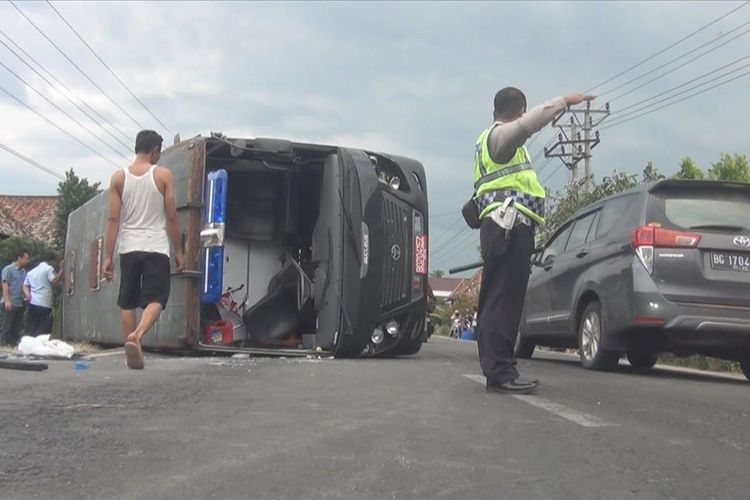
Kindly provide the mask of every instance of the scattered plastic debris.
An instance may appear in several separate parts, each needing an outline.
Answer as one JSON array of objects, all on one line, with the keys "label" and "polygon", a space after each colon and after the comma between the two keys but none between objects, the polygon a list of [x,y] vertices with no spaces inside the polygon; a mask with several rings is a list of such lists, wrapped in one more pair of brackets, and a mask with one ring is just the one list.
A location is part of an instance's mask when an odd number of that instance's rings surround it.
[{"label": "scattered plastic debris", "polygon": [[18,347],[18,351],[22,354],[29,356],[61,358],[71,359],[75,352],[74,347],[60,340],[54,339],[50,339],[50,335],[40,335],[36,337],[23,336]]}]

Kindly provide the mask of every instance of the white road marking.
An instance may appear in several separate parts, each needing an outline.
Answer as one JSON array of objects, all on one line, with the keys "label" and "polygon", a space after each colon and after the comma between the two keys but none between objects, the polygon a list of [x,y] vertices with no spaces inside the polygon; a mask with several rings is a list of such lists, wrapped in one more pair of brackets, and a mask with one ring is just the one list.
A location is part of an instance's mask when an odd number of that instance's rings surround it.
[{"label": "white road marking", "polygon": [[[549,412],[584,427],[617,427],[618,424],[609,423],[597,417],[548,400],[534,395],[510,395],[513,397],[526,403]],[[484,376],[469,374],[464,374],[464,377],[482,384],[486,383]]]}]

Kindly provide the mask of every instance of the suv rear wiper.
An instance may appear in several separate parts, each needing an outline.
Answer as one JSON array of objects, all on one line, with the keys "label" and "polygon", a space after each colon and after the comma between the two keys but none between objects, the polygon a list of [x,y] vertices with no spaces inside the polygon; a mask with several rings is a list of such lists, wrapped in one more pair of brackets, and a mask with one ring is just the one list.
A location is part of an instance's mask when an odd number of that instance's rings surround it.
[{"label": "suv rear wiper", "polygon": [[748,231],[748,229],[742,226],[731,225],[713,224],[708,224],[704,225],[699,225],[688,227],[692,230],[698,229],[715,230],[721,230],[732,231],[737,232]]}]

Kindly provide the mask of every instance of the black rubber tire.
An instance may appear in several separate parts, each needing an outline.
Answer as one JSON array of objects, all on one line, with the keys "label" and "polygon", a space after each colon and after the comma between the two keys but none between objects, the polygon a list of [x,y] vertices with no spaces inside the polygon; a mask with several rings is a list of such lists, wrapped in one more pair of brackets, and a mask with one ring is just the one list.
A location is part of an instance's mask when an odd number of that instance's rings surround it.
[{"label": "black rubber tire", "polygon": [[648,370],[654,367],[658,359],[658,356],[653,354],[635,351],[629,351],[627,354],[627,358],[629,362],[632,367],[638,370]]},{"label": "black rubber tire", "polygon": [[740,366],[742,371],[746,378],[750,381],[750,358],[742,361],[740,361]]},{"label": "black rubber tire", "polygon": [[42,371],[48,369],[48,363],[31,362],[24,360],[0,359],[0,368],[9,369],[28,371]]},{"label": "black rubber tire", "polygon": [[525,338],[524,331],[525,333],[525,317],[522,317],[520,323],[516,342],[514,346],[514,356],[517,358],[526,359],[530,359],[533,355],[536,345],[535,343]]},{"label": "black rubber tire", "polygon": [[[584,310],[579,322],[578,329],[578,353],[584,368],[599,371],[608,371],[614,369],[618,364],[620,357],[620,353],[606,350],[601,347],[601,338],[605,335],[606,329],[601,312],[601,303],[596,300],[589,303]],[[590,358],[584,354],[584,349],[582,340],[584,328],[587,319],[590,315],[598,321],[599,341],[594,355]]]}]

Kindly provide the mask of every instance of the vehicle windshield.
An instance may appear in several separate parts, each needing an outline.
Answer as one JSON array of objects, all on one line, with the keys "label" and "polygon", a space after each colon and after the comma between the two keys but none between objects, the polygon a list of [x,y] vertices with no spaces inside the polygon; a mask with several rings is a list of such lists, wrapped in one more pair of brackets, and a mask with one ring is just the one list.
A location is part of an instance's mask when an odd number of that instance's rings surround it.
[{"label": "vehicle windshield", "polygon": [[662,193],[656,196],[657,203],[649,221],[664,223],[676,227],[686,229],[724,229],[740,231],[747,230],[750,225],[750,193],[735,190],[730,190],[724,193],[700,191],[684,191]]}]

